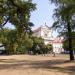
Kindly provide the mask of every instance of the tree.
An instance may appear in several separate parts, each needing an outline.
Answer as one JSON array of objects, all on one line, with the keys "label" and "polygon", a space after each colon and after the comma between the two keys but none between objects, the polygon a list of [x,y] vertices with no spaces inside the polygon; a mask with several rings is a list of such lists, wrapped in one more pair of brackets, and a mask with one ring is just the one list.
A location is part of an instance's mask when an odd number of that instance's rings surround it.
[{"label": "tree", "polygon": [[52,45],[50,44],[45,45],[44,41],[45,40],[40,37],[36,37],[32,36],[31,38],[33,41],[33,45],[31,49],[31,50],[33,53],[34,54],[46,54],[51,52],[52,50]]},{"label": "tree", "polygon": [[[13,35],[12,36],[13,32],[12,30],[9,34],[13,37],[15,35],[16,35],[16,39],[18,40],[16,40],[19,47],[22,46],[22,45],[24,41],[25,40],[23,40],[26,35],[31,33],[31,26],[33,26],[33,23],[30,22],[30,18],[31,12],[35,10],[36,8],[36,4],[34,4],[33,5],[32,0],[26,0],[28,1],[22,0],[0,0],[0,27],[3,31],[3,28],[6,24],[8,22],[12,24],[12,26],[13,24],[16,30],[16,33]],[[12,41],[14,40],[10,38],[10,35],[8,39],[12,40]],[[28,39],[27,39],[27,40],[31,41]],[[11,43],[12,45],[12,42]]]},{"label": "tree", "polygon": [[51,44],[47,44],[47,45],[44,44],[42,45],[41,46],[42,55],[43,53],[45,57],[45,54],[48,54],[52,52],[53,50],[53,48]]},{"label": "tree", "polygon": [[[26,35],[22,37],[24,38],[17,39],[20,40],[20,41],[19,45],[17,42],[18,46],[16,50],[17,54],[19,53],[23,53],[23,54],[27,52],[31,49],[33,45],[33,41],[29,36],[28,34],[24,34]],[[21,40],[22,40],[23,41],[21,41]]]},{"label": "tree", "polygon": [[[65,38],[64,42],[63,42],[63,46],[65,50],[69,50],[69,45],[68,45],[68,42],[69,42],[67,38]],[[72,32],[72,49],[75,50],[75,32]],[[67,37],[67,36],[66,36]]]},{"label": "tree", "polygon": [[23,0],[0,0],[0,24],[2,28],[8,21],[14,25],[16,26],[20,25],[21,27],[21,25],[25,27],[26,27],[29,21],[30,16],[30,12],[34,10],[35,10],[35,4],[32,3],[32,0],[25,1]]},{"label": "tree", "polygon": [[42,54],[42,52],[44,44],[44,40],[40,37],[31,37],[31,38],[33,41],[33,45],[31,49],[31,50],[34,54],[38,54],[36,53],[41,54]]},{"label": "tree", "polygon": [[74,17],[75,13],[75,1],[73,0],[68,0],[70,1],[66,0],[52,0],[50,1],[54,3],[58,6],[57,7],[55,10],[55,14],[54,14],[56,18],[55,21],[56,19],[56,21],[53,26],[53,27],[58,28],[62,28],[59,30],[66,31],[68,33],[68,37],[69,43],[68,41],[69,47],[69,49],[70,53],[69,51],[70,55],[70,60],[74,60],[74,57],[72,47],[72,36],[71,38],[72,33],[71,33],[73,29],[74,31],[75,27],[75,21],[74,23],[75,19]]},{"label": "tree", "polygon": [[46,45],[47,53],[53,52],[53,46],[51,44],[48,44]]},{"label": "tree", "polygon": [[[17,37],[17,30],[15,29],[12,30],[8,29],[4,28],[6,29],[1,30],[0,33],[0,44],[1,42],[3,47],[4,46],[7,53],[8,54],[14,54],[18,53],[16,54],[21,53],[25,53],[26,52],[32,47],[33,43],[32,39],[30,39],[29,34],[23,34],[26,36],[22,36],[24,37],[19,39]],[[18,44],[18,40],[20,40],[19,42]]]}]

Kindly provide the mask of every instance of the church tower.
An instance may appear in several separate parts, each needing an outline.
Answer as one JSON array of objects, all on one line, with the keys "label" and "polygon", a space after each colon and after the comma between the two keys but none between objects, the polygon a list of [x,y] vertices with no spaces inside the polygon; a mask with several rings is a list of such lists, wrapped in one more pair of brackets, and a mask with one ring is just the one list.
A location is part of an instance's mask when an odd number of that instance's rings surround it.
[{"label": "church tower", "polygon": [[62,38],[61,40],[60,37],[56,38],[58,37],[54,38],[53,39],[53,34],[52,36],[53,32],[52,28],[47,26],[45,22],[45,24],[41,26],[35,30],[33,32],[33,36],[40,37],[44,39],[44,41],[45,45],[50,44],[52,44],[53,48],[53,52],[58,53],[60,53],[64,51],[63,48]]},{"label": "church tower", "polygon": [[40,27],[33,31],[33,35],[38,37],[42,37],[44,40],[45,44],[46,44],[50,43],[53,37],[52,36],[52,30],[50,26],[49,28],[46,24],[45,22],[45,24],[40,26]]}]

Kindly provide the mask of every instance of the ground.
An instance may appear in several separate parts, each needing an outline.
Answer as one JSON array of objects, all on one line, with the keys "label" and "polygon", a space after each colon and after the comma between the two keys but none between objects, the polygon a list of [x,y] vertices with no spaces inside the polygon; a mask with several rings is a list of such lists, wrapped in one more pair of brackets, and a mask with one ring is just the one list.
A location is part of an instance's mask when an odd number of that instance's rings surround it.
[{"label": "ground", "polygon": [[41,56],[43,55],[36,55],[38,56],[34,55],[12,55],[8,56],[0,56],[0,75],[75,75],[75,61],[70,62],[69,60],[69,56],[67,55],[56,55],[56,57],[54,57],[51,55]]}]

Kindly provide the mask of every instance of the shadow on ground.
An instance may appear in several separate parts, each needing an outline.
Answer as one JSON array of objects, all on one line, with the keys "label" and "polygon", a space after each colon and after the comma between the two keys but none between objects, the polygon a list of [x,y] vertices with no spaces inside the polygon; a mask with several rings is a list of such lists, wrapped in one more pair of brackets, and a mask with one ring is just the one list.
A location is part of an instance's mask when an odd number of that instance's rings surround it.
[{"label": "shadow on ground", "polygon": [[[50,71],[55,71],[59,72],[68,73],[70,75],[75,75],[75,66],[73,65],[72,67],[72,65],[64,67],[65,66],[61,67],[60,66],[61,65],[66,64],[75,63],[75,62],[72,62],[64,60],[58,60],[60,59],[54,60],[44,60],[36,61],[22,60],[8,59],[0,59],[0,70],[9,69],[22,69],[20,70],[24,69],[22,70],[27,69],[31,69],[29,68],[36,69],[42,69],[40,68],[45,69],[46,69]],[[58,66],[58,65],[59,65],[59,66]]]}]

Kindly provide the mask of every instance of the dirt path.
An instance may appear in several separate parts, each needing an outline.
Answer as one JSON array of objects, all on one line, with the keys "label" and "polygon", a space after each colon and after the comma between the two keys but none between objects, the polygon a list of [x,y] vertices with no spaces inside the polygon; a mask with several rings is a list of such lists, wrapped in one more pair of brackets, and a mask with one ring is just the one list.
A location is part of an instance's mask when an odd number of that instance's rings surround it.
[{"label": "dirt path", "polygon": [[68,59],[68,56],[60,55],[55,56],[57,57],[52,57],[51,55],[47,56],[43,56],[39,55],[40,56],[25,55],[14,55],[10,56],[0,56],[0,75],[75,75],[75,61],[71,62],[68,61],[69,57]]}]

